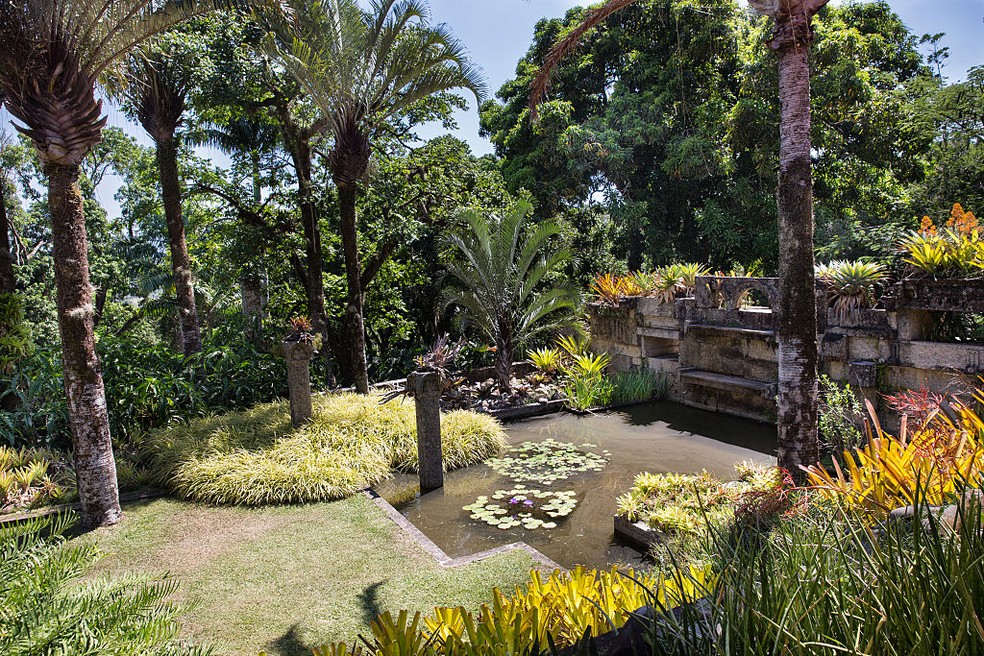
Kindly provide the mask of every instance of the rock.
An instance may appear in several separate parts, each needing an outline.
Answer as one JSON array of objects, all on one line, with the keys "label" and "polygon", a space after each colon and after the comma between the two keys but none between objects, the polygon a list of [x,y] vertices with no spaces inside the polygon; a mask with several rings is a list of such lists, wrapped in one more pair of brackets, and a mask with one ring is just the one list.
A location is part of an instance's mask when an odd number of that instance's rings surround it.
[{"label": "rock", "polygon": [[546,396],[542,396],[537,399],[537,403],[544,404],[548,403],[548,399]]}]

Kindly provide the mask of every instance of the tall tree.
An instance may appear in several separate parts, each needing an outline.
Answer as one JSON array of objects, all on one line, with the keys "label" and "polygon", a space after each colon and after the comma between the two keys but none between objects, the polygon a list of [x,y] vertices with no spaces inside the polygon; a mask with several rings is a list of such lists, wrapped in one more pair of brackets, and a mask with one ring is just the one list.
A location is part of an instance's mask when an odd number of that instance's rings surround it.
[{"label": "tall tree", "polygon": [[[14,293],[16,289],[16,281],[13,266],[13,255],[10,237],[13,226],[10,220],[7,206],[8,184],[8,173],[5,166],[0,165],[0,293]],[[9,135],[4,131],[0,129],[0,151],[9,147]]]},{"label": "tall tree", "polygon": [[183,351],[187,357],[202,350],[201,328],[195,299],[194,280],[188,249],[183,215],[181,182],[178,167],[178,129],[183,123],[193,63],[187,53],[176,50],[172,41],[168,39],[167,46],[160,44],[143,47],[127,58],[119,84],[112,86],[114,94],[122,99],[126,108],[154,140],[163,205],[168,237]]},{"label": "tall tree", "polygon": [[[800,466],[815,463],[818,457],[817,364],[818,360],[814,249],[813,190],[810,133],[810,87],[809,50],[813,39],[812,18],[829,0],[751,0],[749,4],[756,10],[775,19],[775,29],[768,46],[776,53],[779,67],[780,139],[777,201],[779,222],[779,297],[776,312],[776,330],[779,347],[778,464],[799,479],[803,476]],[[590,30],[637,0],[610,0],[589,13],[585,20],[554,46],[546,57],[541,71],[534,81],[531,104],[534,108],[548,88],[551,73]]]},{"label": "tall tree", "polygon": [[347,289],[345,321],[352,358],[352,375],[357,391],[368,393],[368,372],[365,347],[363,270],[359,255],[356,205],[358,188],[369,167],[373,142],[389,121],[436,94],[460,88],[472,91],[480,102],[484,92],[484,81],[465,55],[464,49],[444,26],[430,27],[426,4],[418,0],[372,0],[367,11],[363,11],[356,0],[295,0],[293,4],[297,17],[294,30],[280,30],[270,49],[311,97],[323,115],[333,144],[325,159],[338,192]]},{"label": "tall tree", "polygon": [[33,141],[47,176],[64,381],[68,403],[78,490],[82,508],[82,524],[87,527],[115,524],[122,518],[103,382],[94,337],[94,309],[89,273],[88,241],[79,178],[82,161],[98,142],[107,120],[95,95],[96,80],[137,45],[195,15],[230,3],[218,1],[167,0],[0,0],[0,91],[10,114],[24,125],[17,128]]}]

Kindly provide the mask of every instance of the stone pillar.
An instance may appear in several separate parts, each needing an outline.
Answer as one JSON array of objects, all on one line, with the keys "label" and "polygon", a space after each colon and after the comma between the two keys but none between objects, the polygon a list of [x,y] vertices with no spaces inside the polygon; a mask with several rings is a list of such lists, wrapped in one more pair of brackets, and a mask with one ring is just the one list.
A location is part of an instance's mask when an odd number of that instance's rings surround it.
[{"label": "stone pillar", "polygon": [[311,341],[285,341],[283,345],[288,367],[288,378],[291,421],[293,427],[297,428],[308,422],[312,416],[312,403],[310,379],[310,361],[313,356],[314,346]]},{"label": "stone pillar", "polygon": [[442,374],[435,372],[419,371],[410,374],[407,379],[407,388],[412,394],[415,400],[418,447],[418,463],[420,488],[422,492],[443,487],[444,482],[441,437],[440,399],[443,388]]}]

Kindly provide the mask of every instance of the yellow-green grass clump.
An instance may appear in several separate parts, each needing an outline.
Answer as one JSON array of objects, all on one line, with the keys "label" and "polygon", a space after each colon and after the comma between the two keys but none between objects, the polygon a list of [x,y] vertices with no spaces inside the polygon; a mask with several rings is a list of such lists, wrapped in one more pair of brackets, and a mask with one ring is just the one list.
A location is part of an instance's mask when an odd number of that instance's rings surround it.
[{"label": "yellow-green grass clump", "polygon": [[[392,470],[417,471],[415,411],[412,402],[398,399],[383,404],[379,395],[340,394],[315,397],[312,421],[297,430],[291,428],[287,401],[259,405],[250,410],[193,421],[151,434],[147,443],[151,461],[162,482],[178,495],[196,501],[218,504],[255,505],[311,502],[343,498],[388,476]],[[449,470],[480,462],[500,452],[505,444],[504,431],[494,418],[468,411],[453,411],[442,416],[442,439],[445,468]]]}]

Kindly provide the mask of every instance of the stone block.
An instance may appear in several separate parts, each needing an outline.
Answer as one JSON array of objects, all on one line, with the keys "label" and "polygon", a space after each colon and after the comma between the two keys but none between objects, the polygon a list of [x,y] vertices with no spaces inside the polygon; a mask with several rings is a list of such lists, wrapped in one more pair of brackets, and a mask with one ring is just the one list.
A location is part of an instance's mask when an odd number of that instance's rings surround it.
[{"label": "stone block", "polygon": [[979,374],[984,372],[984,346],[980,345],[915,341],[901,344],[900,351],[900,357],[903,363],[914,368],[934,370],[946,370],[970,374]]},{"label": "stone block", "polygon": [[849,383],[853,386],[863,388],[873,388],[878,386],[878,372],[877,363],[870,361],[851,361],[848,367],[848,377]]}]

